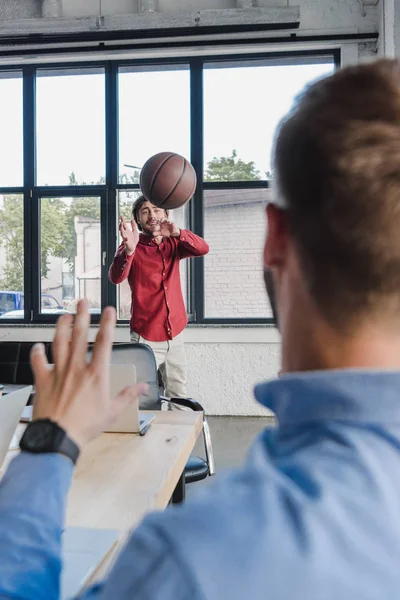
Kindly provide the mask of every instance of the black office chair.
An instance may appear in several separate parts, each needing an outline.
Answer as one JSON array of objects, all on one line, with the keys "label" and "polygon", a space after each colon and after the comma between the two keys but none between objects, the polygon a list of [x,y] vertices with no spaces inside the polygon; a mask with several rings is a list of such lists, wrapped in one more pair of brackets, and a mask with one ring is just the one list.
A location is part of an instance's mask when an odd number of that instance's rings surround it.
[{"label": "black office chair", "polygon": [[111,364],[135,364],[137,381],[148,385],[148,395],[139,397],[139,409],[144,410],[162,410],[164,404],[170,405],[175,404],[196,411],[203,411],[203,424],[202,428],[205,450],[205,459],[195,456],[190,457],[186,465],[184,473],[175,490],[171,500],[173,504],[182,502],[185,497],[185,484],[202,480],[215,474],[215,466],[209,427],[201,404],[191,398],[168,398],[163,395],[154,354],[151,348],[145,344],[137,343],[114,343],[112,353]]}]

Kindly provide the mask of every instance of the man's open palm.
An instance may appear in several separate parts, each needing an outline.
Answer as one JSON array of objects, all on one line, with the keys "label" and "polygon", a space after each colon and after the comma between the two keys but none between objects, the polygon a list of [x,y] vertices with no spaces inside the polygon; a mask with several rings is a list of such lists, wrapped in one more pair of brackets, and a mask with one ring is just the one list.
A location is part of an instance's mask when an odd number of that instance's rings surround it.
[{"label": "man's open palm", "polygon": [[134,220],[131,221],[131,227],[127,224],[121,215],[120,220],[119,229],[125,248],[127,255],[131,255],[134,253],[139,240],[139,232],[136,224]]}]

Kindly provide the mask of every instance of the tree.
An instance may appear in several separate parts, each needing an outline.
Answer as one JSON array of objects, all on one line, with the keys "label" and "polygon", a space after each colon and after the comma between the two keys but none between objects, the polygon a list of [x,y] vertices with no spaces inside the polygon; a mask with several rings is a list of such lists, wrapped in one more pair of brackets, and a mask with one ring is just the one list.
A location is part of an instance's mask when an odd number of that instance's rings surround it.
[{"label": "tree", "polygon": [[[24,238],[23,215],[23,195],[4,195],[0,212],[0,243],[5,250],[5,261],[3,269],[3,275],[0,281],[1,288],[23,290],[24,268]],[[41,273],[43,277],[47,276],[50,256],[58,256],[62,253],[63,237],[66,231],[62,210],[62,202],[58,199],[47,198],[41,202]]]},{"label": "tree", "polygon": [[261,178],[260,174],[255,165],[254,161],[246,162],[237,157],[237,151],[233,149],[231,156],[227,157],[214,158],[208,163],[204,180],[207,181],[245,181],[260,180]]},{"label": "tree", "polygon": [[3,197],[2,207],[0,210],[0,242],[5,250],[5,261],[3,273],[0,284],[3,289],[18,290],[23,290],[24,258],[23,212],[23,197],[19,195],[8,195]]},{"label": "tree", "polygon": [[59,252],[54,255],[66,259],[72,272],[74,270],[76,253],[76,242],[75,221],[75,217],[86,217],[98,220],[100,220],[100,201],[98,197],[78,197],[73,199],[69,207],[65,207],[64,216],[64,221],[65,231],[63,232],[62,247]]}]

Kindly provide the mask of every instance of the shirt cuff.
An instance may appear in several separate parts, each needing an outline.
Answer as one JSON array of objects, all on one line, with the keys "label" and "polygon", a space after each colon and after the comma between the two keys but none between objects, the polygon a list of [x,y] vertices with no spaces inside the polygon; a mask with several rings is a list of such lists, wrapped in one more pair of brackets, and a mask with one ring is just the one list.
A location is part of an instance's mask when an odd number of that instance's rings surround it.
[{"label": "shirt cuff", "polygon": [[188,241],[187,236],[188,230],[184,229],[180,229],[180,235],[178,237],[179,241],[186,242]]},{"label": "shirt cuff", "polygon": [[123,255],[125,259],[125,264],[129,261],[133,259],[136,250],[130,255],[127,254],[125,248],[123,251]]}]

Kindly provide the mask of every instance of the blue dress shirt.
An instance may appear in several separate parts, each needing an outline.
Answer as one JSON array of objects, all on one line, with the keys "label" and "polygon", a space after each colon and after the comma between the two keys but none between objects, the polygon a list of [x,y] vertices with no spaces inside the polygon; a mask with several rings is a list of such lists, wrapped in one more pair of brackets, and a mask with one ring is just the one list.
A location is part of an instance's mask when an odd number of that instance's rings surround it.
[{"label": "blue dress shirt", "polygon": [[[81,595],[81,600],[206,600],[266,600],[395,600],[400,598],[400,374],[392,372],[350,371],[324,371],[312,373],[287,375],[275,381],[256,387],[256,398],[276,413],[280,428],[265,430],[256,441],[244,466],[224,477],[219,476],[214,484],[181,506],[148,516],[133,534],[106,581]],[[73,473],[72,464],[61,455],[32,455],[22,452],[12,463],[0,484],[0,599],[53,600],[59,597],[61,564],[60,544],[67,494]]]}]

